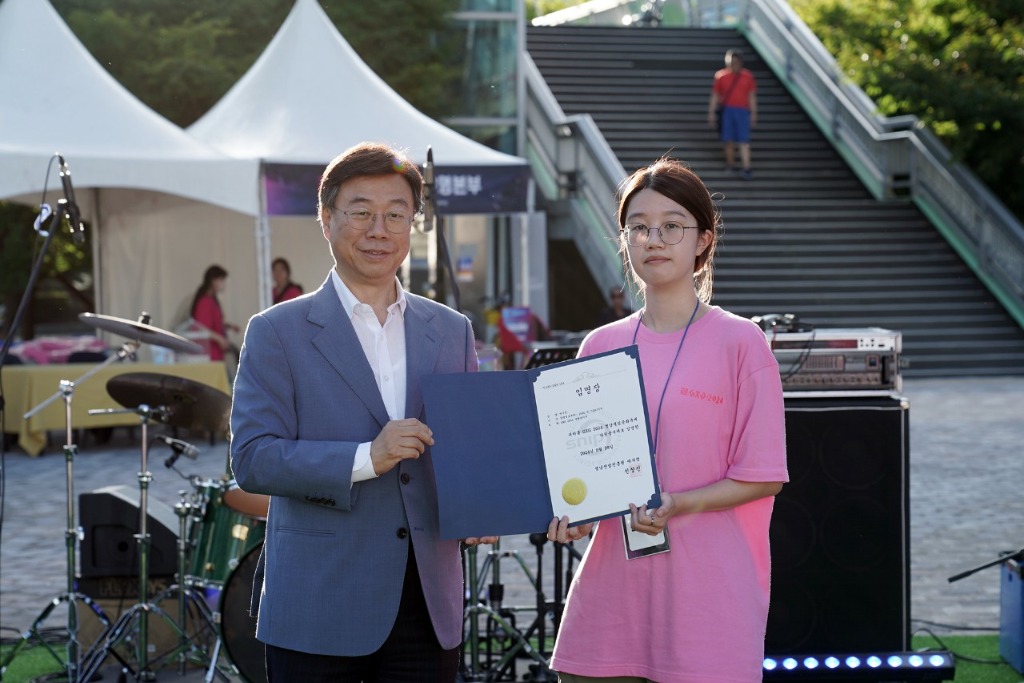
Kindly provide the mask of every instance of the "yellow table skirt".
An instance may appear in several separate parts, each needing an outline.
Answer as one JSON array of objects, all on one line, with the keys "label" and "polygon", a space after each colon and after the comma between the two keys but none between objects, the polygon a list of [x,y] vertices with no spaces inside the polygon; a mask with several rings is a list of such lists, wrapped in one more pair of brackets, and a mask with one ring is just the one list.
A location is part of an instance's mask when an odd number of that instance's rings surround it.
[{"label": "yellow table skirt", "polygon": [[[24,415],[59,391],[61,379],[76,382],[71,399],[71,425],[73,429],[112,426],[132,426],[140,423],[139,415],[132,413],[89,415],[87,411],[99,409],[124,408],[110,397],[106,389],[107,381],[114,376],[132,373],[159,373],[201,382],[230,395],[230,388],[224,362],[168,364],[114,362],[79,383],[79,378],[95,368],[97,364],[6,365],[1,369],[5,404],[3,432],[18,434],[18,443],[29,455],[36,456],[42,452],[47,443],[46,432],[52,430],[66,431],[66,404],[63,397],[59,397],[26,421]],[[66,441],[62,435],[61,444]]]}]

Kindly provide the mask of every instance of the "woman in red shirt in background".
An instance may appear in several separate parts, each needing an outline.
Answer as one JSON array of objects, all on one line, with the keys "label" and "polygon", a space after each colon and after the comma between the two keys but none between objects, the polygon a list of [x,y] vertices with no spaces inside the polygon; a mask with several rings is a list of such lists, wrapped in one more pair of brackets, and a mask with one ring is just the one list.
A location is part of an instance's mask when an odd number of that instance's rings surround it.
[{"label": "woman in red shirt in background", "polygon": [[204,348],[212,361],[220,361],[225,359],[225,351],[234,348],[227,336],[227,330],[239,331],[240,327],[225,322],[223,312],[217,296],[226,287],[227,271],[219,265],[210,265],[205,272],[202,283],[196,291],[191,308],[191,319],[208,333],[208,337],[197,341]]},{"label": "woman in red shirt in background", "polygon": [[291,281],[291,271],[289,262],[281,257],[277,257],[272,263],[272,276],[274,283],[272,303],[277,304],[300,296],[303,292],[302,286]]}]

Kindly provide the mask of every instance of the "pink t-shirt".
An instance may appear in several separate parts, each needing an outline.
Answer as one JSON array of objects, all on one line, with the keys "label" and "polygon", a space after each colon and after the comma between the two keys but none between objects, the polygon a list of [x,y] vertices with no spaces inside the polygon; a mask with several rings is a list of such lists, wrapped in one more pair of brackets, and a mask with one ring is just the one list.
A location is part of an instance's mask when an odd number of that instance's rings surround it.
[{"label": "pink t-shirt", "polygon": [[[621,524],[617,519],[601,521],[572,582],[551,663],[554,670],[594,677],[637,676],[660,682],[751,683],[761,680],[770,583],[769,525],[774,499],[765,498],[728,510],[672,518],[668,525],[671,552],[626,561]],[[750,321],[714,307],[691,326],[665,392],[659,429],[654,428],[659,401],[683,331],[658,335],[640,324],[639,313],[593,331],[583,342],[579,355],[589,355],[630,345],[636,332],[652,437],[656,437],[656,463],[661,489],[669,492],[693,489],[727,478],[755,482],[787,481],[784,404],[778,365],[760,328]]]}]

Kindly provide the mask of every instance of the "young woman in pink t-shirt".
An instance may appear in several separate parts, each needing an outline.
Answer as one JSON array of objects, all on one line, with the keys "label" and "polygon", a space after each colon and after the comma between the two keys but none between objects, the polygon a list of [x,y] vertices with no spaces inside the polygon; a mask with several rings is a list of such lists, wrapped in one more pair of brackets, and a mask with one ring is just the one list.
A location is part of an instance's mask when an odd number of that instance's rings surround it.
[{"label": "young woman in pink t-shirt", "polygon": [[[638,344],[662,501],[656,510],[632,505],[629,519],[601,521],[571,584],[551,663],[566,683],[607,678],[630,681],[714,683],[752,683],[761,679],[770,582],[769,523],[775,496],[788,478],[785,449],[784,407],[779,369],[763,333],[754,323],[709,304],[719,216],[708,190],[697,176],[677,160],[663,159],[634,173],[623,187],[619,204],[620,252],[646,303],[640,311],[595,330],[582,342],[580,356]],[[627,530],[652,537],[665,532],[669,550],[628,560],[625,555]],[[570,527],[569,517],[551,520],[547,537],[560,543],[579,539],[592,532],[593,523]]]}]

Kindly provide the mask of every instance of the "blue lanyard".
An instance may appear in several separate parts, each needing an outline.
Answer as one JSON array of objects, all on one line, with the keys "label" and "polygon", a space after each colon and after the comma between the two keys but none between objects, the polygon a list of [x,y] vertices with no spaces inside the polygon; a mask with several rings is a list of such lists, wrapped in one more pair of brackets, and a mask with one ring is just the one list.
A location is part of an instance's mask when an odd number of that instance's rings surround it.
[{"label": "blue lanyard", "polygon": [[[660,418],[664,397],[675,366],[679,357],[689,329],[701,304],[699,297],[697,303],[685,327],[674,358],[664,384],[659,400],[654,429],[654,446],[655,456],[657,456],[657,448],[660,423]],[[632,342],[635,345],[639,328],[642,322],[643,315],[645,308],[640,314],[637,325],[634,331]]]}]

